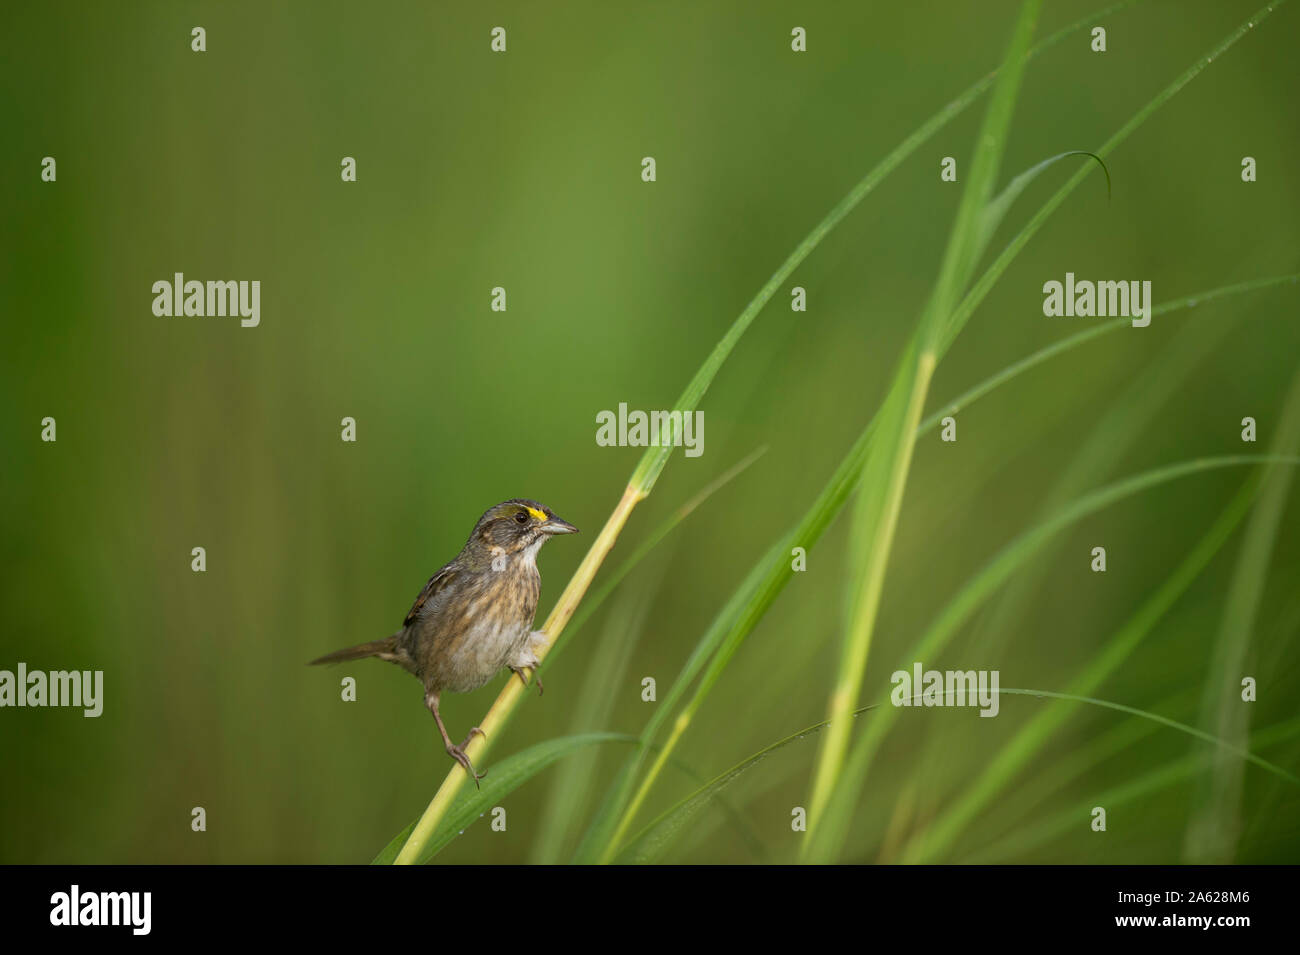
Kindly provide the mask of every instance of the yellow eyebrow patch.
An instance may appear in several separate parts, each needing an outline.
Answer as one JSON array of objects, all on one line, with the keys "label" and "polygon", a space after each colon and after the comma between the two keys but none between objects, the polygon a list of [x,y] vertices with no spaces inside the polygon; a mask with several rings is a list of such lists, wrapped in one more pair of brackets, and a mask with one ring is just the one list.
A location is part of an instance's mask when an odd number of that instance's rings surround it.
[{"label": "yellow eyebrow patch", "polygon": [[543,522],[547,521],[549,519],[545,512],[531,507],[527,507],[528,512],[537,520]]}]

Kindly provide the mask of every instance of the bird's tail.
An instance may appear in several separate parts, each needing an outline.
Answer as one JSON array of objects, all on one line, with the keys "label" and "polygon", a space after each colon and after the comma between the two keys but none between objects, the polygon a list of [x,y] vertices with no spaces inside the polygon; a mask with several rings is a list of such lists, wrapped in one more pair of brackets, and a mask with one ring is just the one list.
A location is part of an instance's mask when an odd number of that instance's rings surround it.
[{"label": "bird's tail", "polygon": [[388,637],[339,650],[311,661],[309,665],[338,663],[362,659],[374,656],[390,661],[396,659],[396,649],[397,633]]}]

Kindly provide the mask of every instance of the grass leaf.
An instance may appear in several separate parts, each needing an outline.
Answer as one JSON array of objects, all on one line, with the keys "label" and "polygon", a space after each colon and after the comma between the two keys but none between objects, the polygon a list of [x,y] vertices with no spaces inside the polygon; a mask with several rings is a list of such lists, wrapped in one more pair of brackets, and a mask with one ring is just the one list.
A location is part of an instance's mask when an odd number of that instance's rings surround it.
[{"label": "grass leaf", "polygon": [[[1219,632],[1208,666],[1200,717],[1202,724],[1213,728],[1220,737],[1241,741],[1249,737],[1250,706],[1242,706],[1242,674],[1249,672],[1247,663],[1274,546],[1294,476],[1291,468],[1270,468],[1261,491],[1259,503],[1249,522],[1229,589]],[[1201,778],[1185,840],[1185,852],[1189,862],[1225,864],[1234,861],[1242,795],[1243,762],[1227,751],[1216,754],[1208,777]],[[1300,453],[1300,374],[1295,375],[1277,422],[1273,452],[1280,455]]]},{"label": "grass leaf", "polygon": [[[591,592],[569,623],[568,630],[570,637],[588,620],[617,587],[668,534],[714,494],[741,474],[767,452],[767,446],[761,446],[721,474],[675,510],[630,554],[626,560],[604,578],[602,585]],[[543,665],[538,668],[539,673],[552,664],[565,643],[557,645],[546,658]]]},{"label": "grass leaf", "polygon": [[[669,755],[738,649],[793,576],[788,549],[796,543],[810,551],[845,503],[870,448],[875,422],[871,420],[798,525],[777,542],[752,569],[708,628],[641,734],[639,745],[618,775],[575,858],[592,862],[603,853],[613,859],[611,842],[617,829],[626,830]],[[1129,326],[1129,318],[1098,325],[1046,347],[996,373],[941,408],[965,408],[1022,373],[1105,332]],[[674,724],[673,735],[661,749],[662,759],[651,767],[634,796],[635,776],[647,747],[657,736],[690,685],[707,665],[707,671],[691,700]],[[1299,275],[1252,280],[1172,300],[1154,309],[1152,315],[1165,314],[1203,302],[1294,281]],[[945,412],[937,412],[919,426],[918,435],[937,427]]]},{"label": "grass leaf", "polygon": [[[958,335],[970,317],[1014,259],[1041,227],[1095,167],[1088,163],[1077,172],[1037,211],[975,283],[952,315],[944,332],[945,348]],[[1094,153],[1099,158],[1107,157],[1155,112],[1189,83],[1212,62],[1224,53],[1282,4],[1286,0],[1272,0],[1164,88],[1141,108]]]},{"label": "grass leaf", "polygon": [[[612,742],[629,743],[635,741],[635,737],[625,734],[598,732],[562,737],[544,741],[512,755],[495,764],[476,790],[464,790],[453,803],[451,808],[413,863],[420,864],[426,862],[484,813],[524,783],[561,758],[585,747],[600,743]],[[393,864],[417,824],[417,819],[395,836],[375,858],[371,864]]]},{"label": "grass leaf", "polygon": [[[1164,582],[1118,630],[1078,677],[1069,684],[1068,693],[1081,696],[1090,694],[1123,664],[1203,571],[1245,517],[1258,489],[1258,480],[1252,477],[1241,488],[1202,538]],[[943,853],[969,822],[1039,753],[1048,740],[1078,707],[1074,702],[1059,700],[1035,714],[960,793],[958,799],[925,828],[924,836],[903,851],[904,861],[925,862]]]},{"label": "grass leaf", "polygon": [[[997,71],[974,84],[918,128],[859,181],[792,251],[735,320],[684,390],[673,408],[686,414],[696,408],[722,365],[752,322],[797,268],[838,224],[899,165],[988,89],[1000,75]],[[645,494],[650,492],[672,453],[673,446],[647,447],[629,483]],[[1023,70],[1024,63],[1074,32],[1132,5],[1135,0],[1129,0],[1108,7],[1063,28],[1031,50],[1025,50],[1011,66],[1017,72]]]},{"label": "grass leaf", "polygon": [[[618,695],[625,691],[626,672],[652,606],[663,574],[663,561],[657,561],[650,575],[625,591],[615,601],[593,649],[576,701],[569,728],[575,733],[608,726]],[[570,840],[575,823],[586,816],[592,795],[599,751],[591,747],[573,755],[563,772],[552,775],[549,793],[535,828],[537,833],[531,849],[531,861],[540,864],[559,863]]]},{"label": "grass leaf", "polygon": [[[928,120],[894,149],[851,191],[794,250],[733,325],[677,403],[682,410],[690,410],[707,388],[717,367],[708,368],[714,356],[729,353],[739,335],[768,300],[827,233],[853,209],[887,175],[994,84],[996,72],[974,84]],[[669,700],[677,701],[719,645],[733,652],[789,579],[771,559],[781,553],[779,544],[757,565],[697,645],[670,692]],[[578,859],[611,858],[620,833],[624,832],[663,761],[654,766],[635,797],[632,792],[649,743],[656,737],[669,711],[666,699],[641,735],[641,743],[617,776],[579,851]],[[829,485],[796,530],[793,539],[814,542],[837,511],[853,482],[857,480],[871,440],[872,420]],[[1025,59],[1030,59],[1079,30],[1135,4],[1139,0],[1123,0],[1063,28],[1030,50]],[[632,487],[651,487],[672,450],[648,448],[633,477]],[[664,748],[664,760],[674,744],[672,740]],[[751,611],[740,615],[740,607]]]},{"label": "grass leaf", "polygon": [[[909,669],[913,661],[934,659],[958,629],[993,592],[1060,530],[1111,504],[1170,481],[1221,468],[1271,462],[1297,464],[1300,458],[1268,455],[1237,455],[1188,460],[1148,471],[1110,484],[1082,497],[1009,543],[950,600],[921,638],[901,658],[895,669]],[[890,706],[876,716],[854,745],[845,775],[849,781],[835,796],[834,803],[828,807],[826,826],[809,834],[807,856],[810,861],[830,861],[836,856],[844,838],[872,758],[899,712]]]},{"label": "grass leaf", "polygon": [[1072,156],[1088,156],[1095,160],[1101,167],[1106,177],[1108,199],[1111,189],[1109,171],[1101,158],[1090,152],[1082,150],[1070,150],[1048,158],[1015,177],[1010,182],[995,199],[988,203],[981,214],[978,230],[979,236],[977,245],[978,253],[982,254],[1003,219],[1021,193],[1045,170],[1059,161]]},{"label": "grass leaf", "polygon": [[[816,733],[827,725],[827,721],[821,721],[775,742],[757,752],[708,782],[664,812],[630,840],[619,856],[618,862],[643,864],[658,861],[691,822],[708,804],[741,775],[785,746]],[[858,709],[853,715],[857,716],[880,704],[871,704]]]},{"label": "grass leaf", "polygon": [[977,142],[976,151],[933,294],[921,318],[913,344],[908,347],[881,411],[876,443],[863,468],[851,526],[850,564],[851,604],[836,680],[829,702],[830,727],[824,737],[811,792],[808,814],[810,838],[815,832],[833,792],[839,786],[851,729],[849,716],[858,702],[918,428],[931,377],[938,362],[941,334],[988,238],[983,219],[997,176],[1040,3],[1028,0],[1023,4]]},{"label": "grass leaf", "polygon": [[[1009,858],[1023,858],[1025,853],[1077,827],[1079,818],[1086,818],[1091,808],[1097,805],[1116,807],[1126,805],[1140,798],[1190,779],[1207,765],[1212,755],[1203,751],[1169,763],[1137,778],[1089,797],[1085,803],[1077,804],[1035,825],[1021,827],[1001,841],[963,858],[961,862],[986,864]],[[1256,751],[1300,737],[1300,717],[1252,733],[1251,747]]]},{"label": "grass leaf", "polygon": [[[806,548],[819,537],[858,478],[873,441],[879,414],[871,421],[794,534],[781,542],[757,565],[697,646],[677,682],[693,680],[704,663],[701,651],[710,640],[719,645],[718,653],[733,653],[788,580],[784,546],[793,540]],[[594,858],[591,846],[604,846],[596,850],[601,858],[612,859],[620,838],[652,785],[662,763],[686,729],[702,695],[698,690],[694,702],[677,718],[672,735],[661,751],[661,760],[650,768],[638,789],[635,780],[649,740],[654,738],[666,719],[667,707],[662,707],[642,734],[642,743],[619,774],[580,851],[579,858]],[[1090,170],[1090,165],[1077,173],[1033,217],[968,292],[946,324],[936,350],[941,357],[975,308],[1028,240]],[[1168,86],[1107,142],[1107,149],[1114,149],[1156,109],[1174,95],[1214,58],[1232,45],[1284,0],[1275,0]],[[943,111],[921,129],[929,135],[946,121]],[[916,133],[895,152],[914,149],[919,144]],[[963,110],[974,97],[959,97]],[[675,697],[685,688],[674,684]],[[1052,37],[1053,43],[1067,31]]]}]

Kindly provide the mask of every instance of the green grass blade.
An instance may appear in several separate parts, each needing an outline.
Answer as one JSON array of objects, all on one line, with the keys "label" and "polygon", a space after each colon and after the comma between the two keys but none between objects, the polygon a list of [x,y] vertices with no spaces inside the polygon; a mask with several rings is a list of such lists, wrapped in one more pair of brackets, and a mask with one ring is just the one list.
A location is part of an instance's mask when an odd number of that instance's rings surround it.
[{"label": "green grass blade", "polygon": [[[784,587],[789,569],[778,545],[757,565],[696,648],[673,687],[671,699],[679,699],[719,643],[735,647]],[[760,308],[827,232],[890,172],[992,85],[996,72],[977,82],[926,122],[882,160],[826,218],[792,254],[736,322],[746,327]],[[648,741],[656,737],[670,708],[662,704],[641,736],[643,741],[616,778],[576,858],[592,862],[603,851],[607,856],[613,852],[612,832],[625,829],[631,818],[627,810]],[[826,488],[793,533],[786,538],[810,547],[820,536],[858,478],[870,444],[874,420],[866,428]],[[1030,59],[1075,32],[1133,5],[1139,0],[1123,0],[1063,28],[1030,50]],[[656,449],[648,449],[636,474],[649,481],[655,479],[672,449],[654,459]],[[740,617],[732,610],[750,605],[755,612]],[[687,394],[696,391],[694,381]]]},{"label": "green grass blade", "polygon": [[1219,749],[1239,757],[1300,788],[1300,778],[1287,770],[1262,758],[1243,747],[1192,726],[1155,713],[1111,701],[1080,695],[1041,690],[1017,688],[1002,688],[998,691],[1002,694],[1020,695],[1084,703],[1113,710],[1152,721],[1164,726],[1177,730],[1203,742],[1211,743]]},{"label": "green grass blade", "polygon": [[[569,727],[572,734],[607,727],[618,695],[624,691],[627,668],[654,600],[663,571],[660,565],[649,579],[642,581],[615,601],[600,638],[596,640]],[[588,813],[599,751],[590,747],[571,755],[564,772],[552,775],[549,794],[536,827],[537,836],[531,850],[531,862],[539,864],[559,863],[572,835],[575,823]]]},{"label": "green grass blade", "polygon": [[[578,605],[637,502],[647,495],[629,485],[618,505],[579,566],[542,627],[552,640],[550,652],[539,654],[543,661],[563,644],[555,642],[566,623],[574,617]],[[423,814],[408,832],[406,840],[393,861],[398,864],[410,864],[429,856],[429,840],[439,831],[459,794],[465,775],[450,771]],[[713,482],[682,508],[626,562],[615,576],[597,596],[597,600],[603,600],[623,576],[648,553],[666,533],[705,499],[751,463],[757,452]],[[485,733],[495,734],[506,726],[521,694],[519,685],[508,682],[481,724]],[[469,743],[486,745],[484,736],[479,736]],[[591,613],[590,608],[579,622]]]},{"label": "green grass blade", "polygon": [[989,237],[985,226],[1009,131],[1030,43],[1041,4],[1040,0],[1025,0],[996,80],[996,84],[977,139],[974,156],[933,293],[921,323],[919,343],[921,355],[937,352],[937,336],[969,281]]},{"label": "green grass blade", "polygon": [[[620,863],[645,864],[659,861],[675,841],[709,804],[740,776],[781,749],[796,741],[812,736],[828,725],[828,721],[821,721],[770,744],[711,780],[670,807],[629,841],[617,858]],[[1109,701],[1081,695],[1034,689],[1002,688],[998,693],[1046,698],[1075,705],[1088,704],[1136,716],[1156,725],[1175,729],[1245,758],[1283,780],[1300,786],[1300,779],[1281,767],[1200,730],[1156,713]],[[854,717],[883,704],[876,703],[861,707],[853,713]],[[1300,732],[1300,720],[1296,720],[1296,730]]]},{"label": "green grass blade", "polygon": [[[1074,447],[1063,467],[1058,468],[1030,523],[1044,519],[1087,490],[1113,478],[1117,467],[1148,431],[1173,412],[1189,378],[1208,369],[1230,336],[1249,334],[1242,307],[1225,308],[1224,292],[1277,282],[1266,278],[1165,302],[1153,309],[1153,315],[1163,323],[1169,306],[1201,306],[1185,321],[1159,329],[1168,340],[1142,374],[1128,381],[1121,390],[1108,396],[1107,406],[1096,413],[1087,434]],[[1010,579],[971,628],[967,644],[968,652],[992,659],[1007,657],[1028,606],[1042,596],[1046,575],[1062,542],[1058,538],[1042,550],[1036,559]],[[969,793],[968,785],[953,793],[951,776],[943,775],[924,787],[929,794],[928,818],[936,819],[946,801],[964,799]],[[932,775],[948,761],[936,750],[939,740],[928,734],[917,757],[925,775]],[[999,809],[1027,778],[1022,772],[1015,789],[1002,789],[998,799]],[[971,770],[977,778],[987,766],[987,761]],[[1116,354],[1107,348],[1102,362]],[[1114,328],[1128,327],[1126,320]]]},{"label": "green grass blade", "polygon": [[[1012,858],[1022,858],[1025,853],[1078,826],[1080,819],[1086,819],[1093,806],[1117,807],[1189,779],[1207,765],[1211,753],[1198,753],[1169,763],[1122,785],[1105,791],[1034,826],[1022,828],[998,843],[963,858],[961,862],[986,864]],[[1300,735],[1300,717],[1255,732],[1252,736],[1252,747],[1257,751],[1295,738]]]},{"label": "green grass blade", "polygon": [[[683,392],[674,407],[686,413],[695,410],[719,369],[752,322],[803,261],[844,218],[896,168],[949,122],[964,111],[998,79],[999,73],[995,72],[974,84],[928,120],[887,155],[832,209],[794,249],[735,320]],[[1074,32],[1133,5],[1137,0],[1115,4],[1066,26],[1027,52],[1012,66],[1022,71],[1024,63]],[[674,447],[651,447],[643,454],[630,483],[646,494],[650,492],[672,453]]]},{"label": "green grass blade", "polygon": [[[1241,680],[1248,671],[1247,663],[1272,554],[1295,473],[1290,468],[1271,468],[1265,477],[1259,503],[1249,522],[1229,589],[1219,633],[1210,659],[1200,717],[1202,725],[1213,727],[1220,737],[1236,740],[1248,739],[1251,704],[1243,703]],[[1185,855],[1188,862],[1225,864],[1234,861],[1237,838],[1241,826],[1240,813],[1244,767],[1240,759],[1234,759],[1230,753],[1222,752],[1215,755],[1209,775],[1200,779],[1185,839]],[[1300,373],[1294,376],[1277,424],[1276,439],[1271,448],[1276,454],[1289,455],[1300,452]]]},{"label": "green grass blade", "polygon": [[[770,744],[705,784],[664,812],[629,841],[617,858],[620,863],[646,864],[658,861],[693,820],[728,786],[744,773],[789,744],[815,734],[828,724],[823,720]],[[855,711],[853,715],[857,716],[880,705],[870,704]]]},{"label": "green grass blade", "polygon": [[[687,708],[678,719],[674,736],[661,750],[667,757],[733,656],[793,575],[788,557],[791,546],[798,544],[810,551],[843,506],[866,459],[876,422],[870,421],[801,521],[758,562],[702,637],[641,735],[641,744],[618,775],[592,825],[576,859],[595,862],[602,850],[610,852],[609,844],[621,813],[621,827],[626,830],[637,806],[629,809],[646,745],[656,737],[691,683],[707,665],[708,669]],[[964,408],[1038,364],[1107,331],[1129,326],[1126,318],[1066,338],[993,375],[942,408]],[[1173,300],[1153,310],[1153,315],[1170,312],[1219,298],[1293,281],[1300,276],[1292,275],[1243,282]],[[644,779],[635,800],[638,806],[653,783],[659,769],[653,768]],[[938,412],[919,426],[918,435],[937,426],[944,412]]]},{"label": "green grass blade", "polygon": [[[475,820],[506,796],[556,761],[587,746],[608,742],[631,743],[637,738],[627,734],[601,732],[562,737],[542,742],[507,757],[494,765],[477,790],[462,790],[446,815],[415,861],[419,864],[425,863]],[[419,820],[415,820],[394,837],[376,857],[371,864],[392,864]]]},{"label": "green grass blade", "polygon": [[1104,161],[1094,154],[1083,150],[1070,150],[1048,158],[1013,178],[998,196],[987,205],[980,216],[978,250],[982,253],[1015,201],[1032,182],[1045,170],[1061,160],[1074,156],[1087,156],[1095,160],[1101,167],[1106,177],[1108,199],[1111,191],[1110,175]]},{"label": "green grass blade", "polygon": [[[1130,318],[1123,317],[1095,323],[1081,331],[1053,343],[1010,365],[942,405],[921,423],[920,433],[924,433],[938,426],[944,416],[956,414],[1001,385],[1051,358],[1068,352],[1078,346],[1108,333],[1132,326]],[[1251,280],[1169,300],[1152,309],[1152,319],[1183,309],[1207,303],[1219,298],[1280,285],[1300,283],[1300,272]]]},{"label": "green grass blade", "polygon": [[[1188,590],[1246,516],[1258,490],[1258,480],[1252,477],[1243,485],[1212,526],[1169,577],[1118,630],[1078,677],[1072,681],[1067,691],[1080,696],[1090,694],[1123,664],[1182,595]],[[902,854],[904,862],[926,862],[944,853],[969,822],[992,801],[1039,752],[1049,739],[1078,707],[1070,701],[1057,701],[1035,714],[1000,751],[969,786],[964,787],[955,803],[942,812]]]},{"label": "green grass blade", "polygon": [[[1190,460],[1150,470],[1106,486],[1084,496],[1011,542],[958,592],[896,668],[908,669],[913,661],[935,658],[957,630],[994,591],[1059,531],[1094,512],[1140,492],[1180,478],[1223,468],[1271,462],[1297,464],[1300,458],[1269,455],[1234,455]],[[849,782],[837,793],[833,804],[828,807],[827,823],[822,829],[809,832],[807,856],[810,861],[831,861],[836,857],[843,841],[870,762],[898,712],[891,706],[876,716],[854,745],[845,774]]]},{"label": "green grass blade", "polygon": [[[1010,264],[1038,230],[1073,191],[1096,167],[1087,163],[1067,181],[1038,211],[1003,250],[971,288],[953,314],[944,332],[945,347],[949,345]],[[1272,0],[1163,89],[1100,147],[1096,151],[1097,157],[1106,158],[1155,112],[1189,83],[1212,62],[1234,45],[1287,0]]]},{"label": "green grass blade", "polygon": [[[1038,812],[1053,794],[1066,792],[1071,785],[1091,786],[1087,780],[1104,771],[1107,764],[1127,751],[1159,734],[1162,728],[1157,724],[1142,720],[1121,720],[1101,730],[1098,734],[1060,751],[1045,753],[1033,772],[1017,778],[1016,785],[1003,791],[998,798],[996,816],[982,815],[979,827],[966,829],[962,835],[983,837],[983,844],[971,851],[977,851],[1006,837]],[[1180,690],[1150,707],[1154,712],[1188,712],[1195,694]]]},{"label": "green grass blade", "polygon": [[[941,355],[960,332],[967,320],[1019,252],[1047,219],[1092,169],[1088,164],[1067,181],[1030,220],[983,274],[952,313],[942,313],[937,352]],[[1175,95],[1213,61],[1286,0],[1274,0],[1248,21],[1242,24],[1209,53],[1203,56],[1145,105],[1096,152],[1099,157],[1109,154],[1162,105]],[[820,839],[815,837],[822,810],[827,808],[833,786],[843,772],[844,751],[847,747],[847,726],[837,731],[832,723],[815,783],[809,839],[804,843],[806,859],[819,852],[824,859],[833,857],[839,842],[838,838]],[[855,679],[859,685],[863,676],[862,669],[850,674],[845,666],[860,659],[864,670],[866,655],[846,651],[833,700],[833,712],[857,701],[851,690]],[[862,779],[848,783],[843,799],[837,793],[839,818],[833,826],[841,838],[847,826],[847,815],[861,790]],[[859,616],[869,621],[870,604],[865,602]],[[857,765],[858,772],[865,773],[870,754]],[[872,731],[887,724],[885,720],[873,722]],[[847,640],[859,650],[864,640]],[[874,586],[874,576],[866,578]],[[864,632],[860,622],[857,634]],[[874,506],[869,502],[862,507]]]},{"label": "green grass blade", "polygon": [[[617,587],[667,535],[714,494],[741,474],[767,452],[767,446],[761,446],[712,481],[679,507],[636,548],[623,563],[606,578],[600,587],[591,592],[571,620],[567,629],[570,637],[589,619]],[[555,646],[538,669],[540,673],[551,665],[564,646],[568,645],[567,641]]]},{"label": "green grass blade", "polygon": [[976,151],[933,294],[921,319],[914,344],[907,349],[881,412],[878,440],[864,467],[852,520],[850,558],[851,604],[836,681],[828,704],[830,727],[825,734],[814,775],[808,811],[809,835],[815,834],[823,812],[840,781],[851,730],[849,715],[857,706],[916,439],[916,433],[947,321],[972,273],[988,237],[984,217],[996,180],[1039,7],[1038,0],[1024,2],[978,137]]},{"label": "green grass blade", "polygon": [[[1037,508],[1037,519],[1043,519],[1085,491],[1107,479],[1144,432],[1165,413],[1189,375],[1217,352],[1230,334],[1243,332],[1239,323],[1226,321],[1222,312],[1178,331],[1144,372],[1109,399],[1108,407],[1097,416],[1087,436],[1077,445],[1065,466],[1058,470],[1051,487]],[[1026,605],[1041,591],[1043,568],[1050,563],[1051,551],[1044,551],[1040,560],[1016,575],[1000,593],[995,605],[982,618],[975,634],[976,646],[991,657],[1003,653]],[[1300,280],[1300,275],[1247,281],[1169,301],[1153,308],[1152,316],[1161,319],[1174,310],[1201,305],[1214,312],[1214,304],[1225,296]],[[1127,318],[1090,325],[1078,334],[1061,340],[1012,367],[1018,370],[1051,356],[1059,346],[1081,343],[1099,334],[1129,327]],[[968,400],[965,394],[948,413],[954,413]],[[928,419],[938,423],[942,410]]]},{"label": "green grass blade", "polygon": [[[636,774],[659,732],[690,685],[727,635],[730,622],[738,618],[746,607],[753,604],[753,595],[758,592],[764,574],[780,554],[779,547],[773,547],[753,569],[729,599],[695,647],[680,672],[639,735],[637,748],[616,776],[575,855],[575,861],[585,863],[612,859],[614,846],[636,810],[639,800],[632,800]],[[675,743],[671,739],[659,752],[652,772],[656,776],[669,759]]]},{"label": "green grass blade", "polygon": [[[785,279],[833,227],[896,165],[969,103],[951,104],[917,134],[895,150],[826,217],[791,255],[729,329],[690,382],[675,407],[685,413],[694,410],[723,363],[755,317]],[[543,627],[555,643],[636,504],[650,494],[672,451],[671,444],[658,446],[647,448],[619,503],[588,551]],[[422,855],[426,844],[450,808],[464,782],[464,776],[449,771],[396,861],[409,862]],[[508,724],[521,693],[509,684],[480,724],[495,733]],[[472,759],[483,755],[488,745],[481,737],[469,744]],[[983,91],[974,89],[971,99]]]}]

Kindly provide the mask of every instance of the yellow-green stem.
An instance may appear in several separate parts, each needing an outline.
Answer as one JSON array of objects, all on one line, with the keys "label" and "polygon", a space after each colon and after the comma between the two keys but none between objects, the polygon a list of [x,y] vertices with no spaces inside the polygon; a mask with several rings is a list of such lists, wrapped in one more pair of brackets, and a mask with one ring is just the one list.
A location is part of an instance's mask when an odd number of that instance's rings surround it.
[{"label": "yellow-green stem", "polygon": [[813,828],[825,807],[842,769],[848,745],[852,714],[857,704],[883,587],[885,572],[903,498],[922,412],[937,360],[936,354],[927,348],[919,357],[900,435],[902,439],[890,473],[884,507],[871,548],[863,594],[845,644],[845,653],[829,709],[827,733],[818,761],[808,815],[809,829]]},{"label": "yellow-green stem", "polygon": [[668,739],[643,779],[635,795],[622,815],[616,829],[607,843],[598,861],[602,864],[607,864],[613,861],[621,841],[649,791],[675,748],[676,744],[690,724],[693,714],[693,709],[689,708],[678,716]]}]

